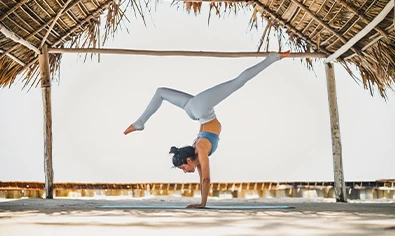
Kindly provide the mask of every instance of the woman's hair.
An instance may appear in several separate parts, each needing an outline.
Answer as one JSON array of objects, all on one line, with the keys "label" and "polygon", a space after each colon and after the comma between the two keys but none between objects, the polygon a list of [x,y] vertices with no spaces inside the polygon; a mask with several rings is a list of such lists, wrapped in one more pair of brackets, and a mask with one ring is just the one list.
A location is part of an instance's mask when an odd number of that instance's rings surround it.
[{"label": "woman's hair", "polygon": [[194,160],[196,159],[197,155],[195,152],[195,148],[191,146],[187,146],[179,148],[172,146],[169,153],[173,153],[173,156],[172,161],[174,166],[177,167],[181,166],[183,164],[187,164],[187,159],[188,157]]}]

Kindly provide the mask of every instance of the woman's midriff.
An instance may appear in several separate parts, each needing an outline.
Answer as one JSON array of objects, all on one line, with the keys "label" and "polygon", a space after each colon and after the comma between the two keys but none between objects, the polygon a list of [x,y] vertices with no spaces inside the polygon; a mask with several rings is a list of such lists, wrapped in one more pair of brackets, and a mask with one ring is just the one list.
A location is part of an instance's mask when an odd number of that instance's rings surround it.
[{"label": "woman's midriff", "polygon": [[200,132],[209,132],[214,133],[218,135],[220,134],[221,130],[221,124],[216,117],[215,119],[211,121],[201,125],[200,128]]}]

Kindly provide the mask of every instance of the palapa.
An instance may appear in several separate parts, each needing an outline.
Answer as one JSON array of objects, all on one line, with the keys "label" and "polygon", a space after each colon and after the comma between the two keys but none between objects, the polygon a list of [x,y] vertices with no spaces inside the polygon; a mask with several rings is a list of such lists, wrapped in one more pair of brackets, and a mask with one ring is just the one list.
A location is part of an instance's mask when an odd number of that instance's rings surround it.
[{"label": "palapa", "polygon": [[[202,4],[209,4],[211,13],[221,16],[226,12],[236,13],[242,9],[251,10],[251,29],[262,20],[269,22],[264,30],[257,51],[266,51],[268,43],[273,36],[270,32],[276,32],[276,40],[282,41],[279,51],[284,44],[289,45],[294,52],[317,52],[331,55],[362,30],[393,0],[254,0],[250,1],[234,0],[204,0],[198,1],[187,0],[172,2],[175,7],[183,7],[188,12],[200,13]],[[127,10],[131,10],[144,21],[144,11],[151,10],[145,1],[135,0],[60,0],[24,0],[20,1],[12,0],[1,0],[0,5],[0,25],[12,32],[19,38],[39,49],[45,44],[50,48],[100,48],[99,42],[104,42],[118,30]],[[381,96],[386,97],[386,89],[394,89],[395,73],[395,42],[394,9],[372,30],[337,59],[346,69],[354,80],[362,80],[364,87],[373,91],[373,87],[377,86]],[[16,76],[20,74],[26,85],[34,86],[39,84],[39,65],[36,52],[0,33],[0,87],[9,87],[15,82]],[[50,54],[50,70],[52,75],[58,71],[61,59],[61,54]],[[100,34],[100,17],[106,13],[105,32]],[[349,66],[355,66],[360,73],[360,77],[354,74]],[[308,68],[312,68],[312,59],[306,58]]]}]

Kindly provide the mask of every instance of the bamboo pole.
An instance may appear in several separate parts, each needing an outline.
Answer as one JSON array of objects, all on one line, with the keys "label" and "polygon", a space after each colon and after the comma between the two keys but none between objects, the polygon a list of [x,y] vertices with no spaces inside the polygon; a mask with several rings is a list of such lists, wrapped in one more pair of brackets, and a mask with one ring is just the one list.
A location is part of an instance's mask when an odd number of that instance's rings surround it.
[{"label": "bamboo pole", "polygon": [[[63,53],[87,53],[110,54],[129,54],[138,55],[161,56],[190,56],[213,57],[230,57],[234,58],[239,57],[267,57],[271,52],[225,52],[203,51],[171,51],[149,50],[120,49],[102,48],[49,48],[48,52],[52,54]],[[327,55],[323,53],[291,53],[289,57],[292,58],[326,58]]]},{"label": "bamboo pole", "polygon": [[39,56],[40,74],[41,83],[43,104],[44,124],[44,160],[45,182],[45,195],[47,199],[53,199],[53,192],[54,188],[53,179],[54,176],[52,162],[52,125],[51,102],[51,86],[49,64],[49,55],[45,44]]},{"label": "bamboo pole", "polygon": [[342,150],[340,132],[339,119],[337,101],[336,88],[334,71],[334,67],[333,63],[325,63],[325,65],[327,84],[328,98],[330,114],[331,131],[332,141],[333,160],[334,172],[334,178],[335,192],[336,202],[347,202],[346,186],[345,186],[343,169],[342,160]]}]

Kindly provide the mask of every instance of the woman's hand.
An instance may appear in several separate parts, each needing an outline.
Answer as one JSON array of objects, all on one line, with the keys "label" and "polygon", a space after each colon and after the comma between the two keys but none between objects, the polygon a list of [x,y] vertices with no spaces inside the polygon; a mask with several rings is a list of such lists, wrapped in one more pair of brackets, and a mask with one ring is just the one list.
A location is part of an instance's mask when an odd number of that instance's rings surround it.
[{"label": "woman's hand", "polygon": [[205,205],[201,204],[191,204],[186,207],[187,208],[205,208]]}]

